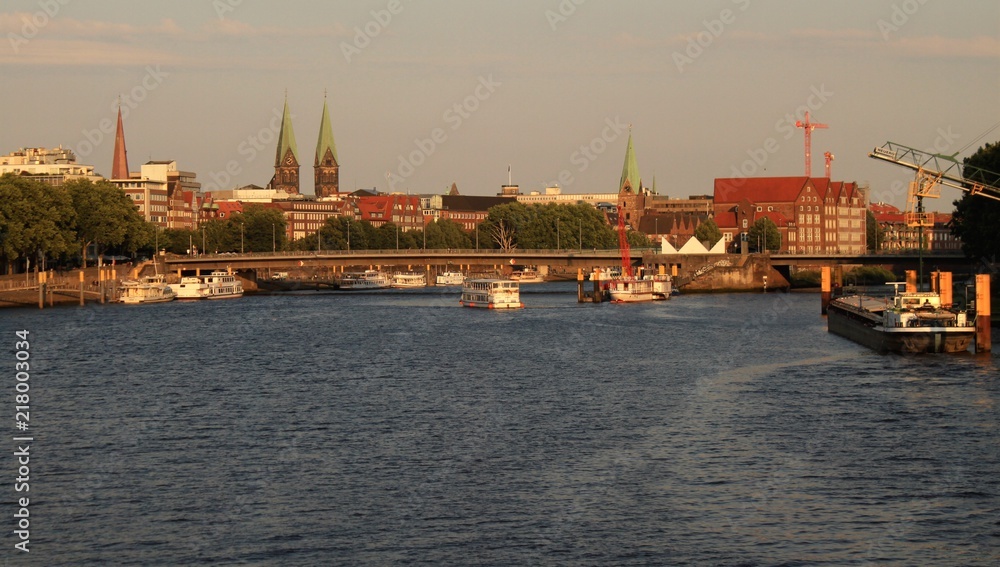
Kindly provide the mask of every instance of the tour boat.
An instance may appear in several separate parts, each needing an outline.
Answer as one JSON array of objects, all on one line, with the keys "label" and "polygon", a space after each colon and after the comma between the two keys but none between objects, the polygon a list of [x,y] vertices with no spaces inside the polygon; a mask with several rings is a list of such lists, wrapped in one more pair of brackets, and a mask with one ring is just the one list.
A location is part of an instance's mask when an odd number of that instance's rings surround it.
[{"label": "tour boat", "polygon": [[519,283],[513,280],[505,279],[491,279],[478,279],[466,280],[463,285],[460,302],[462,306],[479,308],[496,309],[512,309],[525,307],[519,298]]},{"label": "tour boat", "polygon": [[620,278],[611,280],[607,284],[607,288],[612,302],[619,303],[641,302],[654,301],[653,283],[653,279]]},{"label": "tour boat", "polygon": [[672,291],[672,281],[670,276],[665,274],[657,274],[653,275],[646,275],[640,278],[615,278],[607,281],[606,285],[612,302],[621,303],[640,302],[671,299]]},{"label": "tour boat", "polygon": [[464,275],[460,272],[446,271],[436,276],[436,285],[443,286],[454,286],[461,285],[465,280]]},{"label": "tour boat", "polygon": [[184,277],[175,287],[177,300],[241,298],[244,292],[241,281],[232,274],[225,271],[213,271],[209,275],[200,277]]},{"label": "tour boat", "polygon": [[208,276],[204,276],[203,280],[208,287],[207,299],[216,299],[235,298],[242,297],[244,292],[241,281],[233,274],[225,271],[213,271]]},{"label": "tour boat", "polygon": [[340,289],[347,290],[372,289],[382,289],[390,287],[391,283],[390,277],[386,274],[377,270],[366,270],[363,272],[347,272],[343,273],[340,279]]},{"label": "tour boat", "polygon": [[522,283],[543,283],[544,280],[541,274],[533,267],[526,267],[520,270],[514,270],[509,279]]},{"label": "tour boat", "polygon": [[965,352],[975,337],[975,318],[962,311],[953,311],[943,308],[939,294],[932,292],[899,292],[898,286],[906,285],[895,281],[896,293],[892,299],[857,295],[838,298],[831,301],[828,306],[828,331],[854,341],[882,353],[954,353]]},{"label": "tour boat", "polygon": [[140,280],[131,280],[123,282],[121,288],[120,301],[127,304],[155,303],[171,301],[175,298],[176,294],[166,283],[165,276],[160,275],[142,277]]},{"label": "tour boat", "polygon": [[181,300],[189,300],[202,299],[206,297],[208,293],[208,286],[204,283],[200,277],[187,276],[181,278],[180,282],[172,287],[176,294],[176,299]]},{"label": "tour boat", "polygon": [[420,288],[426,286],[426,277],[423,273],[407,272],[393,274],[391,287],[398,288]]}]

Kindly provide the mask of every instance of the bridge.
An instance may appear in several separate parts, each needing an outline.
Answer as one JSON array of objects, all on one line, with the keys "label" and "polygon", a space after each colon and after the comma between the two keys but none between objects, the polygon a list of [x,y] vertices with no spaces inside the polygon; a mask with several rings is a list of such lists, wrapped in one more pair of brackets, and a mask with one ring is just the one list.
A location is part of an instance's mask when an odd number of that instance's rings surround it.
[{"label": "bridge", "polygon": [[[160,261],[166,272],[180,275],[202,274],[217,270],[231,270],[240,274],[249,282],[254,282],[259,275],[267,278],[275,272],[299,271],[333,273],[361,267],[409,269],[426,268],[431,276],[441,271],[464,267],[501,271],[509,265],[549,266],[550,271],[574,277],[579,268],[586,272],[595,267],[618,266],[621,260],[617,249],[587,250],[518,249],[512,250],[438,249],[410,250],[306,251],[236,254],[209,254],[194,256],[170,255],[161,257]],[[752,258],[769,261],[770,265],[787,275],[791,267],[833,265],[874,265],[891,266],[894,270],[913,269],[919,264],[919,255],[915,252],[887,254],[750,254]],[[724,258],[737,262],[743,257],[739,255],[708,255],[660,254],[658,249],[637,249],[634,257],[646,265],[677,266],[680,276]],[[969,268],[970,262],[963,254],[924,254],[924,262],[940,270],[962,271]]]}]

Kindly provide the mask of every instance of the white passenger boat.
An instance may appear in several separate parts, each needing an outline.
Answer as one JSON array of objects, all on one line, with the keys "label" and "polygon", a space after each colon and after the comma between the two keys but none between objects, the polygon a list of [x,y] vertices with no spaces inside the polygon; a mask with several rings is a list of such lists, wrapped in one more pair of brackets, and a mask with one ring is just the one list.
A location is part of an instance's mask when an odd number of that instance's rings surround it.
[{"label": "white passenger boat", "polygon": [[176,299],[181,300],[189,300],[204,299],[208,293],[208,286],[204,283],[200,277],[187,276],[189,277],[182,277],[179,283],[172,286],[176,294]]},{"label": "white passenger boat", "polygon": [[343,273],[340,279],[340,289],[345,290],[382,289],[390,287],[392,281],[388,274],[375,270],[366,270],[363,272],[347,272]]},{"label": "white passenger boat", "polygon": [[423,273],[409,272],[402,272],[393,275],[391,287],[396,288],[419,288],[426,287],[426,277]]},{"label": "white passenger boat", "polygon": [[619,278],[611,280],[607,283],[608,289],[612,302],[619,303],[641,302],[654,301],[654,283],[652,279]]},{"label": "white passenger boat", "polygon": [[443,286],[454,286],[461,285],[465,280],[465,276],[460,272],[447,271],[437,275],[436,280],[436,285]]},{"label": "white passenger boat", "polygon": [[123,282],[121,288],[120,301],[127,304],[154,303],[165,302],[173,300],[176,294],[166,282],[164,275],[156,275],[144,277],[139,280],[132,280]]},{"label": "white passenger boat", "polygon": [[207,276],[203,276],[203,281],[208,287],[207,299],[221,299],[242,297],[244,292],[241,281],[233,274],[225,271],[213,271]]},{"label": "white passenger boat", "polygon": [[180,283],[175,285],[176,296],[178,300],[215,299],[235,298],[242,297],[244,292],[241,281],[234,275],[225,271],[213,271],[210,275],[198,277],[185,277],[181,279]]},{"label": "white passenger boat", "polygon": [[529,266],[519,270],[514,270],[509,279],[522,283],[543,283],[544,279],[537,269]]},{"label": "white passenger boat", "polygon": [[461,306],[491,309],[508,309],[523,308],[524,304],[519,300],[519,283],[513,280],[503,279],[473,279],[464,281],[460,302]]}]

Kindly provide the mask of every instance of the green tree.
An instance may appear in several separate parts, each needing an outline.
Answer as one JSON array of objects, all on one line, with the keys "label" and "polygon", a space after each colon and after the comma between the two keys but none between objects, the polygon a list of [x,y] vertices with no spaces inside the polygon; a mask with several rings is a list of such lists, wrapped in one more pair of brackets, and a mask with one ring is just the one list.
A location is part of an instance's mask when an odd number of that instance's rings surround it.
[{"label": "green tree", "polygon": [[106,250],[112,247],[122,247],[131,252],[146,244],[147,239],[153,234],[151,229],[136,208],[134,203],[122,189],[104,180],[95,183],[85,179],[67,181],[63,186],[70,196],[76,216],[76,238],[83,257],[83,266],[86,267],[87,248],[95,244],[98,256],[104,254]]},{"label": "green tree", "polygon": [[5,174],[0,179],[0,196],[3,200],[0,210],[0,237],[3,241],[0,246],[10,267],[16,259],[41,259],[61,256],[76,250],[75,213],[70,196],[62,187],[56,187],[13,174]]},{"label": "green tree", "polygon": [[457,222],[449,219],[439,219],[426,225],[427,249],[466,249],[475,246],[468,235]]},{"label": "green tree", "polygon": [[[963,251],[970,258],[996,261],[1000,256],[1000,239],[995,232],[1000,224],[1000,202],[983,196],[966,194],[954,202],[955,208],[950,225],[952,234],[961,239]],[[992,173],[987,175],[977,171],[966,177],[967,181],[982,183],[1000,188],[1000,142],[994,142],[981,147],[971,156],[965,159],[964,163]]]},{"label": "green tree", "polygon": [[626,235],[630,248],[648,248],[653,246],[652,242],[646,234],[638,231],[628,230]]},{"label": "green tree", "polygon": [[723,236],[716,222],[713,219],[709,218],[695,228],[694,237],[700,242],[708,242],[708,248],[711,249]]},{"label": "green tree", "polygon": [[750,247],[760,253],[761,245],[764,250],[779,250],[781,246],[781,238],[777,227],[774,222],[765,217],[757,220],[751,227],[748,232],[748,242]]},{"label": "green tree", "polygon": [[[286,223],[284,215],[280,210],[260,205],[249,205],[240,213],[234,214],[230,220],[237,226],[243,223],[244,244],[246,252],[269,252],[273,250],[284,250],[286,245]],[[200,247],[200,238],[196,246]]]},{"label": "green tree", "polygon": [[881,250],[884,236],[883,230],[877,221],[874,214],[871,210],[866,210],[866,242],[869,253],[874,253]]}]

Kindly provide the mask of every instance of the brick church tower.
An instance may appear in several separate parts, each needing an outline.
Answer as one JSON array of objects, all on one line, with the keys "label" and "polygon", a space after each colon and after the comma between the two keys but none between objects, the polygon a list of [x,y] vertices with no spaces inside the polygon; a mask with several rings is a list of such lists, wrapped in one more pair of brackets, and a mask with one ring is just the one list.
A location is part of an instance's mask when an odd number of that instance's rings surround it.
[{"label": "brick church tower", "polygon": [[290,111],[288,106],[286,97],[277,148],[275,163],[275,173],[268,187],[275,190],[281,190],[291,194],[299,194],[299,164],[296,144],[292,127]]},{"label": "brick church tower", "polygon": [[619,214],[625,214],[625,223],[634,230],[638,229],[640,220],[645,207],[645,197],[643,192],[635,155],[630,131],[624,163],[619,188],[618,202]]},{"label": "brick church tower", "polygon": [[314,191],[317,198],[339,194],[339,166],[334,139],[329,117],[327,104],[324,96],[324,103],[319,134],[314,163]]}]

